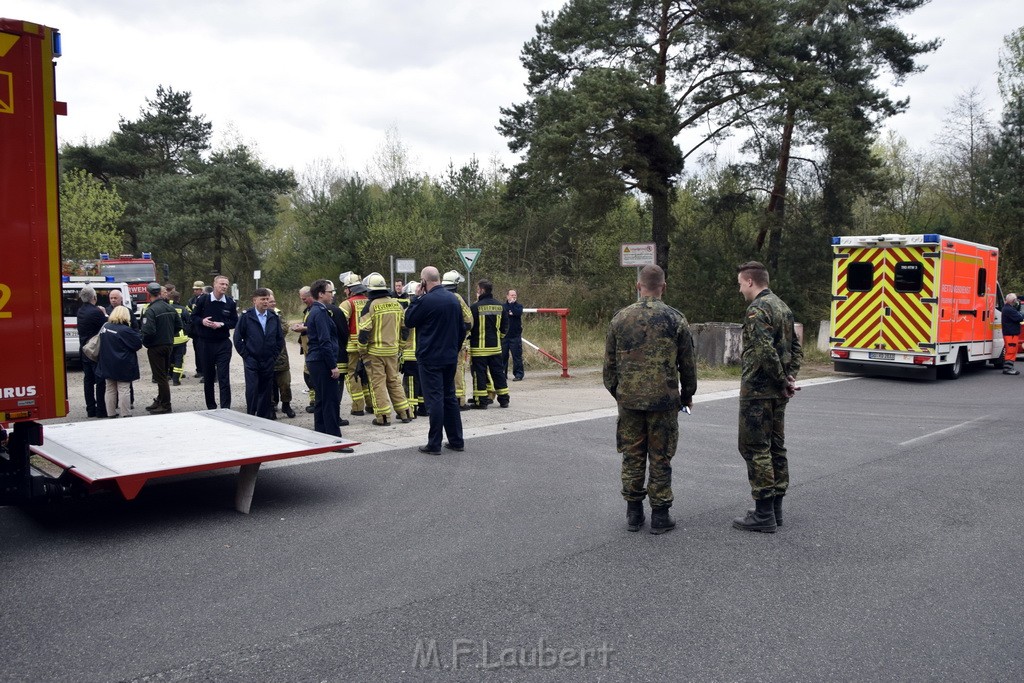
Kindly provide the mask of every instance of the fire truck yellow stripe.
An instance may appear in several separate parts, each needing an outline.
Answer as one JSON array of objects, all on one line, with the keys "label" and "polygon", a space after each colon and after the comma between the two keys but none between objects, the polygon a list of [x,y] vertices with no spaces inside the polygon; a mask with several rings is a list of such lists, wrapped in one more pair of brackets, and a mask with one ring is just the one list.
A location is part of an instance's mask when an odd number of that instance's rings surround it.
[{"label": "fire truck yellow stripe", "polygon": [[46,198],[48,223],[47,228],[49,244],[48,255],[48,272],[55,275],[50,282],[49,293],[51,316],[53,322],[51,339],[54,368],[54,390],[53,395],[55,414],[66,415],[67,398],[66,377],[64,363],[64,332],[62,322],[62,294],[60,276],[60,236],[59,231],[57,178],[58,174],[56,128],[54,106],[55,85],[54,80],[53,30],[45,27],[41,55],[43,132],[46,164]]}]

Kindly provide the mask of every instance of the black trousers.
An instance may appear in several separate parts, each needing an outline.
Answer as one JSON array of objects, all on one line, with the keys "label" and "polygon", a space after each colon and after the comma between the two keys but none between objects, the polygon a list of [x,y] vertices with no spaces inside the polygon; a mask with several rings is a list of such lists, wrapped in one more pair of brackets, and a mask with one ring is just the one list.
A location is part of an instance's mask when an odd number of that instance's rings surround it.
[{"label": "black trousers", "polygon": [[106,417],[105,395],[106,387],[104,380],[97,378],[96,373],[97,363],[90,360],[82,353],[80,357],[83,370],[84,393],[88,417]]},{"label": "black trousers", "polygon": [[323,361],[307,360],[306,364],[309,370],[309,375],[316,394],[316,400],[314,414],[314,431],[335,436],[341,436],[339,421],[340,403],[339,381],[331,377],[331,371],[336,367],[336,363],[330,363]]},{"label": "black trousers", "polygon": [[440,451],[442,444],[442,431],[447,434],[449,443],[455,447],[464,447],[464,440],[459,401],[455,393],[455,375],[457,364],[443,365],[429,365],[419,361],[419,374],[425,404],[428,412],[429,426],[427,448]]},{"label": "black trousers", "polygon": [[272,390],[275,384],[275,373],[272,365],[265,368],[247,362],[244,367],[246,407],[248,414],[267,419],[272,419],[272,403],[271,398]]},{"label": "black trousers", "polygon": [[221,340],[203,339],[200,347],[203,358],[201,363],[204,379],[204,393],[207,408],[212,410],[218,407],[214,399],[214,384],[215,378],[219,385],[220,395],[220,408],[231,409],[230,365],[233,349],[230,339],[226,338]]},{"label": "black trousers", "polygon": [[171,359],[173,351],[173,345],[161,345],[147,348],[147,353],[152,372],[158,386],[158,393],[155,403],[164,408],[171,408],[171,399],[168,375],[171,367]]},{"label": "black trousers", "polygon": [[516,378],[522,379],[525,374],[522,351],[522,341],[521,337],[509,337],[507,336],[502,338],[502,362],[505,372],[507,378],[509,374],[509,356],[511,353],[512,363],[512,376]]}]

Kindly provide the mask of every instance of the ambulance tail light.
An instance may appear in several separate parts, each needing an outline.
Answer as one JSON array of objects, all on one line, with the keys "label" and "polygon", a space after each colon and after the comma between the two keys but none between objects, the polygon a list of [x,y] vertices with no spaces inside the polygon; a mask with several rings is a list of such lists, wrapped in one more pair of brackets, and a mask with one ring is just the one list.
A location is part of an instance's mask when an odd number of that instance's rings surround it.
[{"label": "ambulance tail light", "polygon": [[935,358],[932,356],[914,356],[913,363],[916,365],[933,365],[935,362]]},{"label": "ambulance tail light", "polygon": [[833,349],[831,352],[831,357],[837,359],[849,359],[851,353],[847,350],[837,349]]}]

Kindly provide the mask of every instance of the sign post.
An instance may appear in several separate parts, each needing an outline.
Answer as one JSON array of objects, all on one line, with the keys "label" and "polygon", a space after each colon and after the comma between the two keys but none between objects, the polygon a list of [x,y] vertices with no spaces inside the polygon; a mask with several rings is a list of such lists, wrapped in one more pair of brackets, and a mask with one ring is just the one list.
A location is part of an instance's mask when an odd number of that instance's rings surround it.
[{"label": "sign post", "polygon": [[[640,271],[642,267],[649,265],[656,265],[656,245],[653,243],[622,243],[620,246],[620,266],[625,267],[635,267],[637,271],[637,280],[639,280]],[[638,291],[637,296],[639,301],[640,296]]]},{"label": "sign post", "polygon": [[478,248],[458,248],[457,253],[467,269],[467,301],[472,304],[472,298],[470,282],[470,275],[476,262],[479,260],[482,250]]}]

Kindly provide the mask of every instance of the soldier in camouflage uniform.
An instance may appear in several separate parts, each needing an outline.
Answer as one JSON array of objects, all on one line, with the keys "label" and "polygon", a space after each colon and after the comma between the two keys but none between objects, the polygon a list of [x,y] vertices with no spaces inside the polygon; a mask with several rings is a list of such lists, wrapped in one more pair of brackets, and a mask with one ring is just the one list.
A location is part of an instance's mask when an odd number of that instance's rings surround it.
[{"label": "soldier in camouflage uniform", "polygon": [[795,381],[802,359],[802,350],[794,328],[794,316],[789,307],[768,288],[769,276],[764,264],[752,261],[738,267],[737,279],[741,293],[749,303],[744,320],[738,442],[739,450],[746,463],[755,508],[733,521],[733,527],[744,530],[773,533],[782,522],[782,500],[788,488],[789,477],[784,425],[786,405],[796,390]]},{"label": "soldier in camouflage uniform", "polygon": [[637,532],[644,523],[643,499],[649,495],[652,512],[650,533],[661,534],[676,526],[669,513],[673,498],[671,487],[671,459],[675,453],[678,437],[678,414],[682,406],[691,406],[697,383],[693,342],[685,315],[660,301],[666,288],[664,272],[659,266],[646,266],[641,272],[637,287],[641,297],[639,301],[619,311],[613,318],[607,334],[603,378],[604,384],[618,403],[617,449],[623,456],[621,475],[623,496],[627,502],[627,528]]}]

